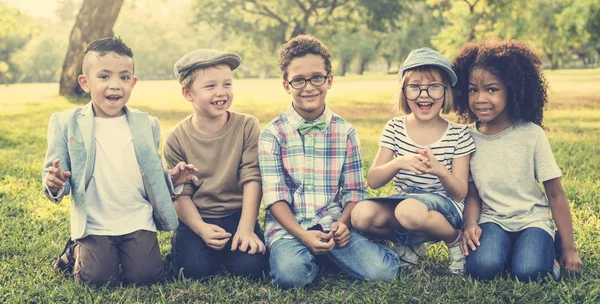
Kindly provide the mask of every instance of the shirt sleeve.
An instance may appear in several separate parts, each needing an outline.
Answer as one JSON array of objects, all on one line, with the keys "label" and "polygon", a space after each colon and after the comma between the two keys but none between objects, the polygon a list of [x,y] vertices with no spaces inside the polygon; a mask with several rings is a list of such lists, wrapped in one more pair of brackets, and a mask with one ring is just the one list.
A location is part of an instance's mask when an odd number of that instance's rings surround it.
[{"label": "shirt sleeve", "polygon": [[454,158],[458,158],[475,152],[476,148],[471,133],[468,129],[469,128],[465,126],[461,128],[459,135],[457,139],[457,144],[454,151]]},{"label": "shirt sleeve", "polygon": [[[60,159],[60,166],[63,171],[70,171],[70,159],[68,151],[68,144],[61,130],[60,123],[59,125],[57,114],[53,114],[49,121],[48,132],[47,136],[48,144],[45,160],[44,168],[42,174],[42,183],[44,192],[50,201],[57,203],[61,201],[64,195],[68,195],[70,191],[70,178],[66,180],[65,186],[63,188],[56,196],[52,196],[45,185],[45,179],[47,174],[55,159]],[[79,144],[84,148],[83,143]]]},{"label": "shirt sleeve", "polygon": [[258,150],[260,170],[262,178],[263,199],[266,209],[278,201],[285,201],[290,205],[292,202],[292,198],[288,187],[285,182],[286,173],[283,164],[281,152],[281,146],[273,132],[268,127],[260,134],[259,146]]},{"label": "shirt sleeve", "polygon": [[560,169],[557,164],[552,152],[551,147],[547,138],[544,133],[543,129],[539,128],[539,132],[538,138],[536,142],[536,149],[534,158],[535,166],[535,176],[536,180],[540,183],[549,180],[560,177],[562,174]]},{"label": "shirt sleeve", "polygon": [[356,129],[351,128],[348,134],[346,144],[346,158],[342,170],[340,185],[341,185],[342,203],[343,207],[347,202],[358,202],[367,197],[367,192],[364,179],[362,165],[362,159],[360,149],[360,141]]},{"label": "shirt sleeve", "polygon": [[258,162],[258,143],[260,135],[260,129],[258,120],[253,117],[249,117],[244,128],[244,141],[241,161],[239,167],[239,186],[242,187],[246,183],[250,181],[256,181],[261,182],[260,168]]},{"label": "shirt sleeve", "polygon": [[380,138],[380,146],[388,149],[392,151],[395,151],[395,144],[394,146],[395,141],[394,138],[395,138],[394,131],[394,123],[395,125],[394,119],[390,119],[386,124],[382,132],[382,134]]}]

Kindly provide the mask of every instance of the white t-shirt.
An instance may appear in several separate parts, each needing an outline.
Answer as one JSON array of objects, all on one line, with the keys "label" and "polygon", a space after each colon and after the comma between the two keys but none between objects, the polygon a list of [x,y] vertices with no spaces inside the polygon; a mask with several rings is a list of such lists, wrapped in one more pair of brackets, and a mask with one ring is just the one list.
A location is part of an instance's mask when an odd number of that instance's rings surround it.
[{"label": "white t-shirt", "polygon": [[115,118],[103,118],[95,117],[95,137],[96,151],[94,172],[85,194],[85,201],[88,215],[86,229],[84,236],[91,235],[121,235],[140,230],[157,231],[152,215],[152,207],[146,198],[146,194],[141,174],[135,153],[131,131],[129,127],[126,114]]},{"label": "white t-shirt", "polygon": [[[430,146],[437,160],[452,173],[452,162],[454,158],[458,158],[475,152],[475,146],[472,138],[467,126],[461,125],[448,121],[448,126],[444,134],[434,143]],[[418,154],[417,149],[423,149],[427,147],[416,144],[408,135],[406,128],[406,116],[396,117],[388,121],[383,131],[380,141],[380,146],[389,149],[394,152],[394,157],[399,157],[412,154]],[[450,198],[437,176],[430,174],[417,175],[410,171],[400,170],[393,179],[393,185],[398,193],[403,193],[409,188],[414,187],[431,193],[435,193]],[[454,202],[461,214],[464,207],[462,202]]]},{"label": "white t-shirt", "polygon": [[470,128],[478,150],[470,160],[470,169],[473,180],[482,200],[482,208],[479,223],[492,222],[501,226],[504,230],[512,232],[520,231],[527,228],[536,227],[543,229],[554,237],[554,224],[550,214],[548,200],[539,183],[562,176],[561,172],[554,158],[548,141],[542,128],[532,122],[520,122],[497,134],[491,135],[486,135],[479,132],[473,124]]}]

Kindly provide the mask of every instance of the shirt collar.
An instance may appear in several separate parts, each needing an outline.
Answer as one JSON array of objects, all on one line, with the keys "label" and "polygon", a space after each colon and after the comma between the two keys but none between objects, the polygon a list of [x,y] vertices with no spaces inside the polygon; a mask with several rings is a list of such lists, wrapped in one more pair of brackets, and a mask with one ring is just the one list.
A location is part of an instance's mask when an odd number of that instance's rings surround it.
[{"label": "shirt collar", "polygon": [[[287,108],[284,113],[288,120],[288,121],[293,128],[297,129],[303,122],[308,121],[298,114],[294,108],[293,103],[291,103]],[[321,116],[314,120],[324,119],[328,127],[332,119],[333,113],[325,103],[325,108]]]}]

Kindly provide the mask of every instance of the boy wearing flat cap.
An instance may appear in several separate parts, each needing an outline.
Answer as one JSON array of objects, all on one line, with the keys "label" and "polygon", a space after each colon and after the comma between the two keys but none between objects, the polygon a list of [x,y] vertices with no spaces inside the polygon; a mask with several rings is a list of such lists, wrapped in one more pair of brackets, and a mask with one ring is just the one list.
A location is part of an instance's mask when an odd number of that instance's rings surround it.
[{"label": "boy wearing flat cap", "polygon": [[172,239],[173,270],[175,276],[183,275],[188,278],[204,279],[217,274],[223,267],[230,274],[254,278],[261,278],[267,266],[266,248],[264,244],[263,234],[257,221],[257,216],[262,196],[260,175],[257,152],[260,129],[258,120],[252,116],[227,110],[233,102],[232,71],[239,66],[241,59],[238,54],[208,49],[199,49],[186,54],[175,63],[174,72],[180,84],[183,97],[192,104],[194,113],[180,122],[167,134],[163,152],[165,165],[168,169],[183,161],[196,166],[199,170],[196,174],[199,183],[186,185],[175,201],[175,209],[181,222]]}]

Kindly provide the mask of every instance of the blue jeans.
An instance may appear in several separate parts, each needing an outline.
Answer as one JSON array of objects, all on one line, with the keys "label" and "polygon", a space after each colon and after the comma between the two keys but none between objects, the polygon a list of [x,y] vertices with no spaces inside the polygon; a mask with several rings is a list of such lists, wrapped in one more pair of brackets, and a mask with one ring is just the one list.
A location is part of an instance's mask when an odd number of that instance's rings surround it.
[{"label": "blue jeans", "polygon": [[[399,193],[383,197],[371,197],[365,199],[382,203],[397,204],[402,203],[402,201],[409,198],[414,199],[426,205],[429,211],[437,211],[444,217],[453,228],[458,229],[462,229],[462,217],[454,203],[448,198],[439,194],[431,193],[415,188],[410,188],[405,190],[405,193]],[[399,230],[393,229],[396,236],[396,243],[404,245],[414,245],[429,242],[438,242],[440,240],[430,235],[404,230]]]},{"label": "blue jeans", "polygon": [[480,240],[481,245],[475,251],[471,251],[466,260],[466,273],[474,278],[484,280],[490,280],[508,271],[520,281],[527,282],[547,277],[548,273],[558,280],[560,272],[556,273],[554,267],[555,251],[552,236],[542,229],[533,227],[516,232],[508,232],[502,229],[497,223],[484,223],[480,225],[482,232]]},{"label": "blue jeans", "polygon": [[[323,256],[324,260],[332,264],[353,278],[359,280],[393,280],[398,272],[400,262],[396,253],[390,248],[380,243],[374,243],[358,232],[350,229],[350,241],[348,245],[342,248],[336,247]],[[314,255],[302,242],[295,239],[280,239],[274,242],[270,249],[270,262],[272,283],[281,288],[301,288],[313,282],[317,276],[319,269]]]},{"label": "blue jeans", "polygon": [[[238,276],[248,277],[256,279],[262,278],[268,266],[268,259],[266,255],[260,253],[250,254],[237,250],[231,251],[232,240],[240,220],[241,212],[238,212],[223,218],[202,218],[207,223],[217,225],[233,235],[226,245],[221,251],[214,250],[207,245],[200,236],[193,231],[181,221],[172,239],[173,275],[177,278],[181,270],[185,277],[203,280],[208,278],[220,272],[222,267],[230,274]],[[264,242],[263,234],[258,223],[255,223],[254,233]]]}]

